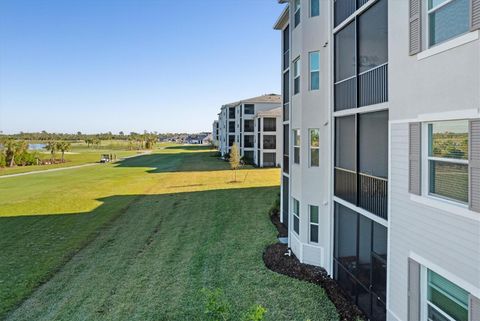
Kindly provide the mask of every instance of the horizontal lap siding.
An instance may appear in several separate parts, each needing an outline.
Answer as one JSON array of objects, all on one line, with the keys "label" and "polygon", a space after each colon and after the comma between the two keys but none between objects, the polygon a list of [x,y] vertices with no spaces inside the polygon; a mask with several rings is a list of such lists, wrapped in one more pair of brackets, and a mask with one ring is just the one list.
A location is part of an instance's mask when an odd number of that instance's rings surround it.
[{"label": "horizontal lap siding", "polygon": [[426,206],[410,200],[409,185],[409,124],[391,124],[391,176],[390,247],[390,258],[389,275],[391,275],[389,287],[390,299],[389,305],[393,313],[403,320],[407,319],[408,298],[407,294],[408,276],[408,257],[410,250],[477,287],[480,283],[480,241],[479,237],[480,223],[476,221]]}]

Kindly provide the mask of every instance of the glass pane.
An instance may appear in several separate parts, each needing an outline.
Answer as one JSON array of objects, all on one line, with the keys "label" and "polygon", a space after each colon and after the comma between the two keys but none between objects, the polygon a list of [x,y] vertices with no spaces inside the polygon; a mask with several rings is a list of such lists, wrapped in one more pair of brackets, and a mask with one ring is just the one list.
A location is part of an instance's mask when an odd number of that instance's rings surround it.
[{"label": "glass pane", "polygon": [[310,86],[310,90],[318,90],[319,88],[319,72],[317,71],[315,72],[311,72]]},{"label": "glass pane", "polygon": [[468,165],[448,163],[449,162],[434,161],[430,161],[430,193],[466,203],[468,202]]},{"label": "glass pane", "polygon": [[359,215],[359,227],[358,250],[358,259],[357,276],[361,284],[362,284],[366,287],[370,286],[371,257],[372,247],[372,221],[362,215]]},{"label": "glass pane", "polygon": [[431,270],[428,270],[428,300],[443,311],[458,321],[468,321],[468,301],[469,293]]},{"label": "glass pane", "polygon": [[359,17],[358,32],[358,51],[359,56],[358,60],[360,73],[364,72],[388,62],[388,23],[387,0],[382,0],[378,2]]},{"label": "glass pane", "polygon": [[310,64],[310,71],[318,71],[319,69],[319,52],[317,51],[315,52],[310,52],[309,56]]},{"label": "glass pane", "polygon": [[295,129],[294,132],[294,146],[300,146],[300,131],[297,129]]},{"label": "glass pane", "polygon": [[298,215],[299,213],[299,201],[295,199],[294,198],[293,205],[293,212]]},{"label": "glass pane", "polygon": [[351,210],[335,202],[335,256],[342,265],[347,269],[351,271],[356,271],[357,267],[357,220],[358,214]]},{"label": "glass pane", "polygon": [[[289,86],[290,86],[289,79],[290,74],[288,71],[284,73],[283,78],[283,101],[284,103],[288,103],[290,99],[289,97],[290,93]],[[287,114],[286,116],[288,116]]]},{"label": "glass pane", "polygon": [[296,61],[295,59],[294,66],[294,76],[295,78],[299,76],[300,74],[300,61],[298,58]]},{"label": "glass pane", "polygon": [[310,240],[311,242],[318,243],[319,235],[318,236],[319,230],[318,225],[310,225]]},{"label": "glass pane", "polygon": [[299,219],[298,217],[294,215],[293,218],[294,231],[298,234],[299,234]]},{"label": "glass pane", "polygon": [[360,172],[366,174],[379,177],[388,178],[388,111],[381,111],[383,112],[368,113],[359,115],[359,158]]},{"label": "glass pane", "polygon": [[300,77],[298,77],[294,79],[294,94],[298,94],[300,90]]},{"label": "glass pane", "polygon": [[311,17],[318,16],[319,14],[319,0],[311,0],[310,3],[310,15]]},{"label": "glass pane", "polygon": [[437,122],[429,125],[429,155],[435,157],[462,159],[468,159],[468,132],[469,128],[468,121],[463,121],[459,121]]},{"label": "glass pane", "polygon": [[356,133],[355,116],[348,116],[346,117],[337,117],[335,127],[335,166],[345,169],[356,171],[356,145],[355,139]]},{"label": "glass pane", "polygon": [[284,125],[283,127],[284,132],[283,147],[283,154],[285,155],[289,155],[289,125]]},{"label": "glass pane", "polygon": [[441,4],[446,2],[449,0],[429,0],[428,3],[429,3],[428,8],[429,10],[436,7]]},{"label": "glass pane", "polygon": [[318,206],[315,206],[311,205],[310,208],[310,222],[313,223],[318,224],[319,222],[319,210]]},{"label": "glass pane", "polygon": [[319,149],[317,148],[312,148],[310,153],[311,159],[310,166],[314,167],[318,167],[319,165]]},{"label": "glass pane", "polygon": [[299,164],[300,162],[300,148],[298,147],[294,147],[294,162],[295,164]]},{"label": "glass pane", "polygon": [[245,114],[254,114],[254,105],[252,104],[245,104],[244,107],[245,111]]},{"label": "glass pane", "polygon": [[469,15],[470,11],[469,6],[469,0],[455,0],[450,3],[435,11],[429,14],[429,44],[434,45],[469,31]]},{"label": "glass pane", "polygon": [[428,317],[429,321],[452,321],[446,317],[433,307],[429,305],[428,306]]},{"label": "glass pane", "polygon": [[319,130],[317,129],[311,129],[310,132],[310,146],[313,147],[319,147]]},{"label": "glass pane", "polygon": [[356,49],[355,42],[355,23],[351,23],[340,31],[335,34],[335,80],[336,82],[350,77],[356,75],[356,64],[355,53]]}]

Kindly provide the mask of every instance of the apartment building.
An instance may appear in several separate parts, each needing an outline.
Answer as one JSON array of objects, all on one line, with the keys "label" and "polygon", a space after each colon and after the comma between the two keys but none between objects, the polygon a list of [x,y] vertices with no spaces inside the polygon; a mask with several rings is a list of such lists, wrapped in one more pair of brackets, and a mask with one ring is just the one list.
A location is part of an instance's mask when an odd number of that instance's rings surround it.
[{"label": "apartment building", "polygon": [[255,141],[254,149],[254,162],[257,167],[281,167],[282,151],[282,138],[283,140],[282,131],[282,106],[268,110],[257,112],[254,118],[255,133],[254,143]]},{"label": "apartment building", "polygon": [[219,148],[219,124],[218,120],[214,120],[214,121],[212,125],[212,143],[215,147]]},{"label": "apartment building", "polygon": [[279,2],[288,4],[274,27],[282,33],[282,77],[284,146],[282,168],[282,220],[289,229],[289,246],[301,262],[323,266],[371,320],[480,320],[480,40],[480,0],[292,0]]},{"label": "apartment building", "polygon": [[219,116],[219,137],[220,144],[219,150],[222,156],[230,152],[231,147],[235,142],[239,146],[241,156],[246,161],[253,164],[255,155],[255,125],[254,121],[256,113],[267,110],[277,108],[281,106],[281,96],[274,94],[268,94],[227,104],[222,106]]}]

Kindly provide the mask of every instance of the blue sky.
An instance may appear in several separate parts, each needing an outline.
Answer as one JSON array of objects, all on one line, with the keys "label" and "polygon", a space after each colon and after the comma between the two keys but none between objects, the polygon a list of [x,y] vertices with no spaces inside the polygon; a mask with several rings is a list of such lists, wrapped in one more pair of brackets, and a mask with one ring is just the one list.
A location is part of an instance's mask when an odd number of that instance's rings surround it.
[{"label": "blue sky", "polygon": [[0,0],[0,131],[11,133],[22,131],[76,132],[123,131],[193,132],[211,129],[211,125],[222,104],[244,98],[280,91],[280,34],[271,28],[284,7],[275,0],[104,0]]}]

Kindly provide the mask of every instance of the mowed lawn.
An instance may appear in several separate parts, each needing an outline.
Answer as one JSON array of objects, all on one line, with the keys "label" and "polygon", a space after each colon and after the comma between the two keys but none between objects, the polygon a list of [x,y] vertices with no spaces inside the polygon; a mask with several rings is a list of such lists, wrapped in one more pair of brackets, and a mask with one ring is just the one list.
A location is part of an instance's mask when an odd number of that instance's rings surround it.
[{"label": "mowed lawn", "polygon": [[268,210],[278,195],[279,169],[243,169],[236,174],[240,182],[232,183],[232,171],[228,170],[228,164],[212,157],[213,153],[203,148],[178,146],[124,161],[120,163],[3,179],[0,182],[0,319],[19,320],[205,320],[205,295],[203,289],[222,289],[225,299],[231,306],[231,320],[239,320],[253,304],[261,304],[267,308],[266,320],[338,320],[336,310],[320,287],[271,272],[263,266],[262,255],[264,247],[276,241],[276,232],[268,217]]}]

